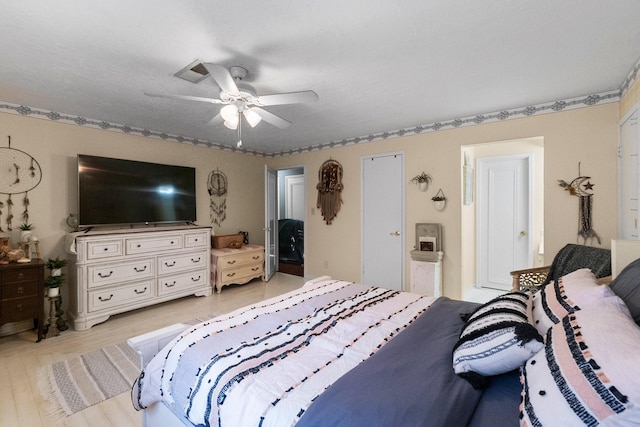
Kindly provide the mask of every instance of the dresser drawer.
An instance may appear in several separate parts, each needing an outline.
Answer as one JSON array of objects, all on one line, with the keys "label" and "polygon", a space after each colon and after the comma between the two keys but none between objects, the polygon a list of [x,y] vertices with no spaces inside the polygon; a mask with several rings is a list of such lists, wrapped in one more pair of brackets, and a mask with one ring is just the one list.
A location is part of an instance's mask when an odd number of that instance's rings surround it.
[{"label": "dresser drawer", "polygon": [[257,263],[233,268],[225,268],[220,270],[219,275],[220,284],[245,283],[252,279],[263,275],[263,268],[262,263]]},{"label": "dresser drawer", "polygon": [[183,235],[174,235],[164,235],[156,237],[129,238],[125,240],[126,254],[139,254],[154,253],[160,251],[181,249],[183,246]]},{"label": "dresser drawer", "polygon": [[1,294],[2,300],[7,300],[17,298],[21,298],[33,296],[33,297],[37,297],[38,293],[38,287],[41,286],[38,282],[26,282],[24,283],[17,283],[3,284]]},{"label": "dresser drawer", "polygon": [[218,261],[218,266],[221,270],[229,267],[233,267],[250,264],[262,264],[264,257],[264,251],[252,251],[247,253],[240,253],[228,256],[220,257]]},{"label": "dresser drawer", "polygon": [[39,304],[43,303],[38,297],[28,297],[26,298],[22,298],[10,300],[9,301],[5,300],[2,301],[2,306],[0,310],[2,322],[15,322],[37,318],[39,318]]},{"label": "dresser drawer", "polygon": [[202,269],[197,271],[174,275],[169,276],[158,279],[158,295],[164,295],[191,289],[189,288],[200,287],[208,283],[207,269]]},{"label": "dresser drawer", "polygon": [[208,251],[203,251],[199,252],[194,252],[186,254],[182,254],[160,257],[158,259],[158,274],[160,275],[191,269],[200,268],[206,266],[206,258],[208,255]]},{"label": "dresser drawer", "polygon": [[37,281],[39,278],[40,269],[36,268],[20,268],[22,269],[8,270],[2,272],[2,278],[1,282],[3,286],[4,285],[14,283],[20,283],[33,281]]},{"label": "dresser drawer", "polygon": [[209,230],[200,232],[187,234],[185,236],[184,248],[197,248],[204,247],[209,248],[210,242],[210,234]]},{"label": "dresser drawer", "polygon": [[112,240],[89,241],[86,245],[86,256],[87,260],[104,259],[121,256],[124,255],[123,244],[123,239],[114,239]]},{"label": "dresser drawer", "polygon": [[118,264],[90,266],[87,267],[88,285],[89,288],[97,287],[127,281],[135,281],[152,277],[155,275],[154,262],[154,258],[147,258],[131,261],[124,261]]},{"label": "dresser drawer", "polygon": [[130,305],[153,298],[153,280],[149,280],[130,285],[122,286],[115,288],[89,291],[88,296],[88,311],[91,312],[110,309],[120,306],[126,305]]}]

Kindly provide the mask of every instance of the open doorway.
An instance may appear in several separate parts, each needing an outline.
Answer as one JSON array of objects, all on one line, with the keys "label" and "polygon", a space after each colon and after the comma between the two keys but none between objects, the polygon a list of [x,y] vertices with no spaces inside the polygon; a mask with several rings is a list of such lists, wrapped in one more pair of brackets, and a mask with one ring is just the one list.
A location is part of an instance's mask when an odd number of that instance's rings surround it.
[{"label": "open doorway", "polygon": [[[543,265],[544,199],[544,137],[532,137],[523,139],[476,144],[461,147],[462,201],[461,223],[462,273],[461,295],[466,299],[482,302],[510,288],[511,278],[509,274],[510,269],[526,268]],[[504,177],[517,176],[502,167],[503,160],[510,160],[527,159],[528,199],[528,219],[525,224],[520,224],[515,218],[500,218],[491,207],[506,206],[502,197],[507,192],[523,193],[523,190],[507,187],[505,183],[521,181],[517,179],[509,180]],[[513,255],[518,240],[526,240],[526,257],[515,262]],[[489,270],[487,256],[493,249],[506,255],[501,258],[495,257],[499,262]],[[499,180],[502,186],[496,184],[487,191],[487,170],[491,171],[494,181]],[[500,208],[498,213],[505,215],[513,210]],[[482,251],[478,249],[480,239],[484,239]],[[485,169],[485,176],[479,176],[480,169]],[[479,182],[484,179],[484,188],[479,187]],[[502,265],[509,260],[514,266]],[[507,230],[513,237],[508,241]],[[501,198],[495,198],[496,190]],[[487,276],[491,276],[492,280],[488,282]],[[499,282],[500,286],[490,282]],[[496,233],[492,238],[491,232]]]},{"label": "open doorway", "polygon": [[304,167],[292,167],[294,168],[281,169],[277,171],[277,207],[278,229],[278,271],[285,273],[304,277],[304,270],[305,250],[304,241],[306,213],[306,180]]}]

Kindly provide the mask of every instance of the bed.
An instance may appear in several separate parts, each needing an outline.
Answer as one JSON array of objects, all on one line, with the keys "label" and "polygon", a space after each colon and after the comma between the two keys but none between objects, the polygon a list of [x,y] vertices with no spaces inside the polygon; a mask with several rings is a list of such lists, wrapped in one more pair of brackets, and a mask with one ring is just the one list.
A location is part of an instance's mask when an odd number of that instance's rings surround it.
[{"label": "bed", "polygon": [[601,425],[638,425],[640,419],[640,271],[640,259],[623,270],[610,286],[600,286],[588,268],[568,274],[536,293],[514,291],[483,305],[441,297],[433,298],[324,277],[307,282],[302,288],[182,330],[148,362],[132,388],[132,402],[137,409],[145,411],[145,425],[268,426],[416,426]]}]

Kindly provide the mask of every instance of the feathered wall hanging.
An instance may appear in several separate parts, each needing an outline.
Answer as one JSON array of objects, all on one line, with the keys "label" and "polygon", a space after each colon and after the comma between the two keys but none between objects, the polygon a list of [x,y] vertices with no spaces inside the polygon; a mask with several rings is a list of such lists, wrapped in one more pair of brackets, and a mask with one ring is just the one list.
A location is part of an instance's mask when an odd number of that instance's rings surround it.
[{"label": "feathered wall hanging", "polygon": [[210,197],[210,206],[211,214],[210,212],[211,221],[219,227],[226,218],[226,197],[228,189],[228,183],[226,175],[217,168],[210,173],[208,179],[208,190]]},{"label": "feathered wall hanging", "polygon": [[[41,182],[42,176],[40,165],[32,156],[25,152],[11,147],[11,137],[8,135],[8,147],[0,147],[0,194],[7,195],[6,203],[0,200],[0,232],[4,232],[2,225],[2,215],[5,214],[4,223],[8,231],[12,231],[15,217],[14,214],[14,203],[18,203],[22,200],[23,210],[19,213],[21,222],[28,225],[29,219],[29,207],[30,203],[28,193],[33,189]],[[18,197],[15,202],[13,196]]]},{"label": "feathered wall hanging", "polygon": [[558,180],[560,186],[566,190],[570,194],[579,198],[579,223],[578,236],[583,237],[583,244],[587,245],[587,241],[595,239],[601,245],[601,239],[592,227],[593,187],[595,186],[588,180],[592,179],[588,176],[580,176],[580,162],[578,165],[579,172],[579,176],[569,183],[563,180]]},{"label": "feathered wall hanging", "polygon": [[340,163],[331,159],[324,162],[319,169],[319,182],[316,187],[318,191],[317,206],[321,211],[323,217],[327,225],[330,225],[340,209],[342,201],[341,197],[341,193],[344,188],[342,182],[343,169]]}]

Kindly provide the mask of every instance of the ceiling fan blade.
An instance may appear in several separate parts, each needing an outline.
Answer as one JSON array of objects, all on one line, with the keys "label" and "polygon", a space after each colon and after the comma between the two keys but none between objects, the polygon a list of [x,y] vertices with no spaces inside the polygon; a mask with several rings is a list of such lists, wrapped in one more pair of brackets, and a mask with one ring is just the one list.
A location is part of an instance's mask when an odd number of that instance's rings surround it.
[{"label": "ceiling fan blade", "polygon": [[270,112],[259,107],[252,107],[252,111],[253,111],[260,115],[264,121],[269,123],[281,129],[287,129],[291,124],[290,122]]},{"label": "ceiling fan blade", "polygon": [[166,94],[150,93],[144,92],[146,96],[155,97],[186,100],[202,102],[217,104],[221,104],[224,103],[222,100],[214,98],[209,98],[193,96],[183,95]]},{"label": "ceiling fan blade", "polygon": [[207,124],[207,125],[212,126],[216,126],[221,124],[225,121],[224,120],[220,114],[218,114],[212,118]]},{"label": "ceiling fan blade", "polygon": [[223,66],[216,64],[206,63],[202,64],[214,80],[223,91],[236,96],[240,95],[238,88],[234,80],[229,71]]},{"label": "ceiling fan blade", "polygon": [[309,90],[307,91],[293,92],[259,96],[258,99],[259,104],[263,106],[278,105],[286,104],[305,103],[314,102],[318,99],[318,95],[313,91]]}]

